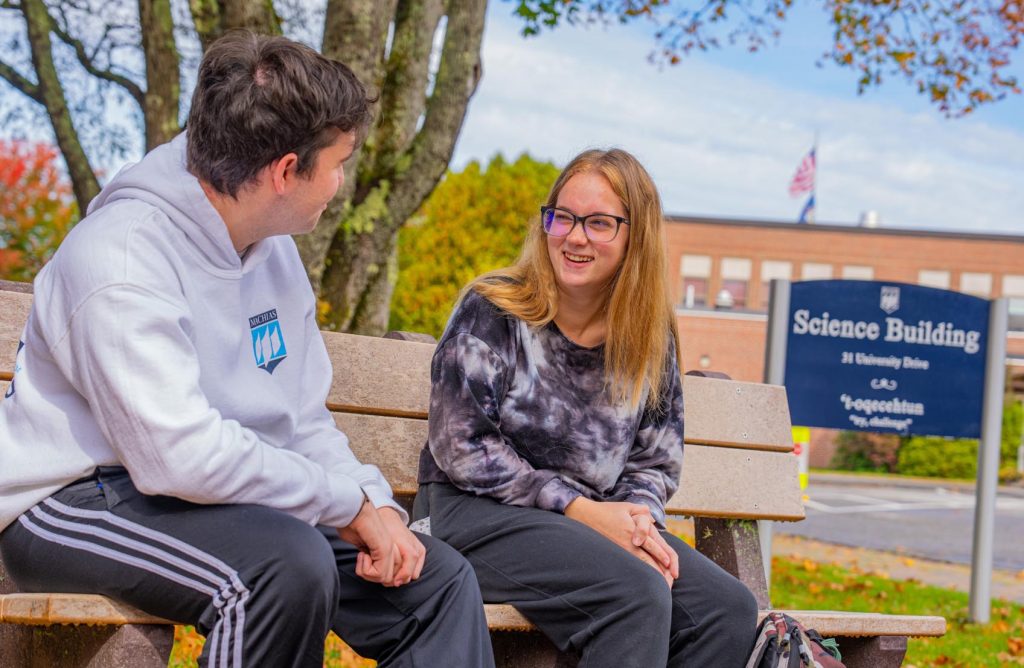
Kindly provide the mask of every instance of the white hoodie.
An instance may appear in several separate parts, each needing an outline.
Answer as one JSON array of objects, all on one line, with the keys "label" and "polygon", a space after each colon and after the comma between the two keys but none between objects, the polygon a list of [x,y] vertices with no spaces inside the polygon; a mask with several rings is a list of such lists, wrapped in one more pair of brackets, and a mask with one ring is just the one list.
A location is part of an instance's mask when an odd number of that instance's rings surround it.
[{"label": "white hoodie", "polygon": [[395,506],[389,486],[375,466],[359,464],[324,404],[331,381],[331,366],[315,318],[315,300],[293,241],[287,236],[270,237],[252,246],[242,262],[233,247],[224,223],[186,167],[184,133],[117,175],[89,207],[89,215],[76,226],[35,280],[33,301],[8,398],[0,403],[0,530],[56,490],[104,465],[124,465],[141,493],[173,496],[197,503],[257,504],[282,510],[310,524],[346,527],[360,509],[364,492],[376,506]]}]

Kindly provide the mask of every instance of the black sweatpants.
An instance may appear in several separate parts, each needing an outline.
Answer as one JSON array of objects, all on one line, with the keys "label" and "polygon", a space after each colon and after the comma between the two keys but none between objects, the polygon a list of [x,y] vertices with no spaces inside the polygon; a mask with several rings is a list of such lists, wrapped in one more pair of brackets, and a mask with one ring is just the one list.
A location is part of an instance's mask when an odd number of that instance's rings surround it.
[{"label": "black sweatpants", "polygon": [[749,656],[755,639],[757,604],[749,590],[731,575],[671,534],[661,533],[678,554],[680,575],[670,590],[659,572],[584,524],[550,511],[505,505],[488,498],[466,494],[449,485],[436,483],[421,486],[416,509],[417,519],[429,513],[431,533],[461,551],[474,566],[485,602],[512,604],[564,651],[574,650],[581,655],[580,668],[660,668],[742,668]]},{"label": "black sweatpants", "polygon": [[70,485],[25,513],[0,535],[0,553],[7,571],[22,592],[101,593],[155,615],[195,626],[207,639],[199,665],[223,667],[321,667],[325,636],[332,629],[361,655],[377,659],[381,666],[433,668],[443,666],[493,667],[493,657],[479,590],[472,570],[462,557],[443,542],[420,535],[427,551],[421,578],[399,588],[386,588],[355,576],[356,548],[340,539],[333,528],[312,527],[280,511],[253,505],[196,505],[176,498],[141,495],[123,469],[101,469],[96,477]]}]

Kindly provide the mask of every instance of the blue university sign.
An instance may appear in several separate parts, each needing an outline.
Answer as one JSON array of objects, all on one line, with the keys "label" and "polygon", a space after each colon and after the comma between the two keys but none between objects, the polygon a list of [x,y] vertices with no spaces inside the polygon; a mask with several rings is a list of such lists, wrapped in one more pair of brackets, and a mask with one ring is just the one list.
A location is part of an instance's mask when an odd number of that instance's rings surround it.
[{"label": "blue university sign", "polygon": [[784,381],[794,424],[842,429],[976,438],[980,436],[990,301],[951,291],[899,283],[869,281],[827,280],[795,282],[791,285]]}]

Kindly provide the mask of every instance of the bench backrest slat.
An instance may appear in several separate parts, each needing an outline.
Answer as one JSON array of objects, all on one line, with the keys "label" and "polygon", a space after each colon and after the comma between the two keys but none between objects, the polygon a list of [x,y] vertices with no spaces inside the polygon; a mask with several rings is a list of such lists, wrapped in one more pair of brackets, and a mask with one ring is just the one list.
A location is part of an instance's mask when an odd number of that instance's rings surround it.
[{"label": "bench backrest slat", "polygon": [[[680,491],[668,502],[669,513],[715,517],[754,518],[795,520],[803,518],[796,459],[788,452],[792,450],[789,413],[783,387],[684,375],[686,453]],[[348,434],[353,450],[361,460],[378,465],[398,495],[409,496],[415,493],[418,454],[426,440],[426,420],[430,387],[429,371],[434,345],[329,332],[322,333],[335,373],[327,404],[340,427]],[[12,375],[17,344],[31,305],[32,294],[8,289],[21,285],[0,283],[0,397]]]},{"label": "bench backrest slat", "polygon": [[428,409],[430,382],[430,364],[435,345],[323,331],[323,336],[333,368],[333,380],[326,404],[333,410],[383,415],[426,418]]},{"label": "bench backrest slat", "polygon": [[31,305],[32,295],[21,292],[10,291],[0,286],[0,378],[9,380],[12,376],[18,344],[26,322]]},{"label": "bench backrest slat", "polygon": [[798,461],[792,454],[711,446],[687,443],[685,447],[683,470],[679,490],[668,502],[666,509],[670,514],[743,519],[802,520],[805,516],[799,488]]}]

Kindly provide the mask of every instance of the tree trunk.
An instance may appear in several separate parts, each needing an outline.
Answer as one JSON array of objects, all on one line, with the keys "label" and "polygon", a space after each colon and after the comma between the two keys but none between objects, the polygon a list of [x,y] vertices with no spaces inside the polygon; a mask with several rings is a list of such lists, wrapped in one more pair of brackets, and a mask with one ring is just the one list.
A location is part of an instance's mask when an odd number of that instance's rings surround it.
[{"label": "tree trunk", "polygon": [[206,48],[222,34],[222,3],[217,0],[189,0],[189,7],[192,18],[200,43],[203,53]]},{"label": "tree trunk", "polygon": [[66,164],[80,212],[84,215],[90,202],[100,191],[98,181],[78,138],[66,101],[65,94],[55,68],[52,55],[50,34],[51,18],[42,0],[22,0],[21,9],[26,19],[28,36],[33,68],[37,75],[39,100],[45,108],[49,117],[60,149]]},{"label": "tree trunk", "polygon": [[[380,90],[384,75],[383,62],[389,27],[394,15],[397,0],[357,0],[353,1],[329,0],[326,12],[322,53],[326,56],[344,62],[373,93]],[[295,239],[315,292],[320,291],[328,251],[335,235],[343,233],[342,224],[349,214],[359,178],[358,172],[364,148],[360,146],[345,164],[346,181],[323,215],[316,229],[310,234],[298,236]],[[367,138],[366,146],[372,143],[372,138]]]},{"label": "tree trunk", "polygon": [[[427,197],[447,168],[469,101],[480,78],[480,48],[487,0],[449,2],[444,43],[432,94],[423,109],[411,101],[424,98],[426,77],[419,69],[427,59],[409,57],[422,51],[423,43],[433,37],[412,23],[411,17],[430,17],[438,5],[430,0],[403,1],[397,17],[393,51],[388,60],[386,81],[395,85],[387,90],[382,100],[386,137],[379,133],[372,134],[365,153],[373,160],[361,163],[352,204],[346,207],[323,264],[320,296],[329,303],[328,325],[337,329],[375,335],[386,331],[390,296],[397,274],[392,270],[397,232]],[[419,131],[412,134],[421,117],[420,109],[425,111]],[[406,31],[402,31],[404,17],[410,17]]]},{"label": "tree trunk", "polygon": [[222,30],[228,30],[239,28],[248,29],[259,33],[276,35],[281,33],[281,27],[280,20],[273,7],[272,0],[223,0],[221,4],[222,18]]},{"label": "tree trunk", "polygon": [[169,141],[180,132],[179,116],[180,86],[179,58],[174,38],[174,27],[171,11],[170,0],[139,0],[142,46],[145,59],[147,85],[144,100],[143,109],[147,151]]}]

